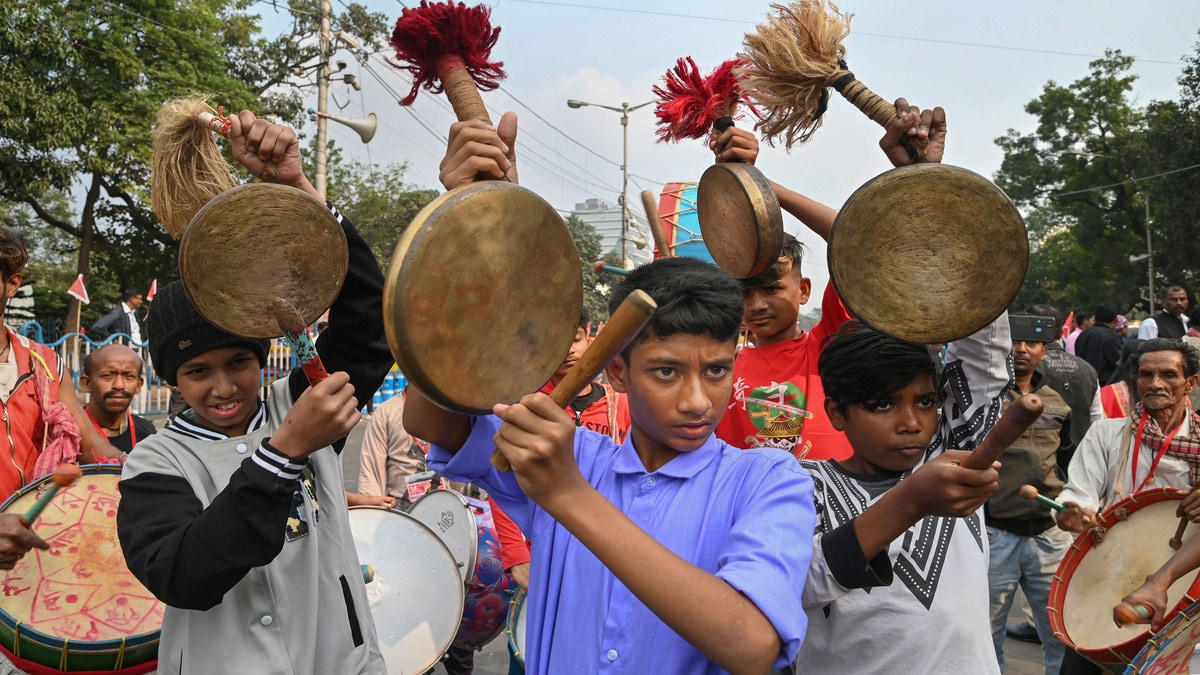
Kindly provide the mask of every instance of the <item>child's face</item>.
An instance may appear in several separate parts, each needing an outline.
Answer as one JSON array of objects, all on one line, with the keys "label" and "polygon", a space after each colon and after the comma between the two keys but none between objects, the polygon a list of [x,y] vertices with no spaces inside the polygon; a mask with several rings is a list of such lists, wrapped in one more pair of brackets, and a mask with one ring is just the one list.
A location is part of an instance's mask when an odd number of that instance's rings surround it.
[{"label": "child's face", "polygon": [[770,286],[746,289],[743,294],[744,308],[743,321],[749,331],[754,335],[756,344],[764,346],[795,337],[799,308],[808,301],[811,287],[810,280],[801,276],[798,266],[794,268]]},{"label": "child's face", "polygon": [[701,448],[714,431],[730,399],[735,346],[732,342],[720,342],[707,335],[677,334],[664,339],[652,337],[631,349],[628,364],[622,356],[614,359],[607,371],[614,389],[628,394],[634,446],[649,472],[656,470],[678,454]]},{"label": "child's face", "polygon": [[231,436],[245,435],[251,416],[256,412],[262,373],[262,367],[255,352],[243,347],[224,347],[210,350],[180,365],[176,374],[177,388],[195,412],[198,425]]},{"label": "child's face", "polygon": [[853,457],[841,463],[850,471],[861,474],[898,473],[911,469],[919,462],[933,437],[938,421],[938,404],[932,376],[926,374],[919,376],[893,396],[867,405],[848,405],[844,414],[833,401],[826,399],[825,407],[834,428],[844,432],[853,450]]},{"label": "child's face", "polygon": [[584,327],[579,327],[576,332],[574,340],[569,350],[568,354],[554,375],[554,379],[561,380],[578,361],[590,345],[592,340],[590,336],[588,336]]}]

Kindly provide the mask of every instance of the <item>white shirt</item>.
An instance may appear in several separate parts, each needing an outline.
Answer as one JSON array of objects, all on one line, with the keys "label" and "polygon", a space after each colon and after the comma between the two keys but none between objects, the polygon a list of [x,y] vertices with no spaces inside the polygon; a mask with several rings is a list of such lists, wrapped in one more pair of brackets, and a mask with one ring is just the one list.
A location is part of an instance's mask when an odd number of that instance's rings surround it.
[{"label": "white shirt", "polygon": [[143,342],[140,334],[140,326],[136,316],[136,310],[128,306],[126,303],[122,302],[122,307],[129,320],[130,330],[130,335],[133,343],[140,344]]},{"label": "white shirt", "polygon": [[[1122,458],[1123,445],[1133,445],[1136,434],[1136,425],[1131,429],[1126,443],[1126,425],[1132,422],[1127,418],[1112,418],[1093,422],[1071,461],[1068,472],[1070,479],[1058,497],[1061,503],[1072,502],[1099,512],[1133,493],[1146,478],[1154,461],[1155,451],[1143,442],[1139,454],[1136,478],[1132,471],[1132,449]],[[1181,458],[1164,454],[1155,472],[1154,480],[1147,488],[1171,487],[1183,489],[1191,489],[1189,464]],[[1190,419],[1186,416],[1177,434],[1186,435],[1189,431]]]},{"label": "white shirt", "polygon": [[[1158,337],[1158,328],[1156,320],[1152,317],[1148,317],[1142,321],[1139,327],[1137,338],[1144,340],[1152,339]],[[1186,315],[1182,315],[1178,318],[1182,321],[1185,332],[1189,327],[1189,320]]]}]

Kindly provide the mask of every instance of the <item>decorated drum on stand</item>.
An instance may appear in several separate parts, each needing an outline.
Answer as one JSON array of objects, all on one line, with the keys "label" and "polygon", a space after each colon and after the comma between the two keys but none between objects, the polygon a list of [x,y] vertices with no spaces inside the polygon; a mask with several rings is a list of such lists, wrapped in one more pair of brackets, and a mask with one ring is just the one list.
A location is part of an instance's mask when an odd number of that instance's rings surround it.
[{"label": "decorated drum on stand", "polygon": [[428,492],[410,507],[410,514],[425,523],[441,537],[456,559],[466,587],[466,598],[461,625],[453,643],[458,646],[482,648],[504,630],[511,597],[518,585],[503,568],[500,547],[489,506],[486,502],[466,497],[454,491],[445,489]]},{"label": "decorated drum on stand", "polygon": [[434,666],[449,647],[460,622],[463,603],[463,588],[454,557],[439,537],[421,522],[405,513],[380,507],[363,506],[349,508],[350,527],[360,561],[372,574],[364,574],[367,594],[381,651],[390,674],[424,673]]},{"label": "decorated drum on stand", "polygon": [[[156,663],[164,606],[129,572],[117,537],[116,514],[120,497],[117,487],[121,469],[118,465],[83,466],[83,476],[70,486],[61,489],[31,527],[50,545],[49,551],[32,550],[4,575],[0,600],[0,644],[17,665],[30,672],[91,671],[118,671],[130,674],[151,671]],[[24,514],[49,483],[49,475],[15,494],[0,507],[4,513]]]},{"label": "decorated drum on stand", "polygon": [[[1061,563],[1050,587],[1049,618],[1055,635],[1067,645],[1095,663],[1120,673],[1152,636],[1145,624],[1129,624],[1119,628],[1113,622],[1112,611],[1122,598],[1137,588],[1175,552],[1167,543],[1173,538],[1179,522],[1176,510],[1184,493],[1170,488],[1159,488],[1141,492],[1119,502],[1098,516],[1097,527],[1078,536]],[[1168,619],[1200,598],[1200,576],[1192,574],[1181,578],[1168,589]],[[1186,530],[1185,540],[1195,535],[1197,527]]]}]

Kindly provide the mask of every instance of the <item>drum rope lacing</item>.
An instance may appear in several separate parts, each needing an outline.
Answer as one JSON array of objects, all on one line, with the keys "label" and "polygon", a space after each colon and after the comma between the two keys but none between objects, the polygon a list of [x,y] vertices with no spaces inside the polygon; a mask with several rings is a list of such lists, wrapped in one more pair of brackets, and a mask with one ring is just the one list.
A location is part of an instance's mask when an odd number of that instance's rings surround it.
[{"label": "drum rope lacing", "polygon": [[[1109,528],[1103,525],[1098,522],[1095,526],[1086,532],[1093,537],[1094,542],[1098,544],[1102,542]],[[1126,507],[1122,506],[1113,510],[1110,515],[1119,522],[1128,520],[1129,513]]]}]

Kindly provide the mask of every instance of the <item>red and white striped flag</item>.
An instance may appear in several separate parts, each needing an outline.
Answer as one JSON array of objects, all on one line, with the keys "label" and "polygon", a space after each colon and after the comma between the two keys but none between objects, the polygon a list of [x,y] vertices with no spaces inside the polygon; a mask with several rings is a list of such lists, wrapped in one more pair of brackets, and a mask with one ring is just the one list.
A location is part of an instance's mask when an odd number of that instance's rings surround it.
[{"label": "red and white striped flag", "polygon": [[155,295],[157,291],[157,279],[153,279],[149,289],[145,296],[145,301],[153,301]]},{"label": "red and white striped flag", "polygon": [[84,283],[84,274],[79,274],[74,282],[67,291],[67,294],[75,298],[84,304],[89,304],[90,302]]}]

